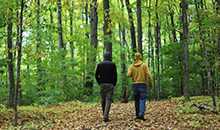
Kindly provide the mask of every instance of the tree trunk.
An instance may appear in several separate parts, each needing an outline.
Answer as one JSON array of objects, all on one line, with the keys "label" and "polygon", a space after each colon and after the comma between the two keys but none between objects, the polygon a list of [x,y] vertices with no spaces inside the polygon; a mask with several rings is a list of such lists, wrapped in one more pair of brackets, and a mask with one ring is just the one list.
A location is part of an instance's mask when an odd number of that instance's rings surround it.
[{"label": "tree trunk", "polygon": [[58,23],[58,46],[60,49],[64,49],[63,37],[62,26],[62,4],[61,0],[57,0],[57,9]]},{"label": "tree trunk", "polygon": [[103,1],[104,15],[104,24],[103,28],[104,34],[104,44],[105,52],[110,52],[111,56],[112,54],[112,47],[111,34],[112,36],[111,26],[110,11],[109,0],[105,0]]},{"label": "tree trunk", "polygon": [[[58,31],[58,48],[60,52],[61,59],[60,66],[61,76],[62,78],[60,84],[61,82],[60,86],[61,84],[64,93],[68,93],[68,91],[69,90],[65,89],[66,84],[67,86],[66,78],[67,80],[67,77],[65,73],[66,68],[65,61],[65,54],[66,46],[64,45],[63,38],[63,29],[62,25],[63,27],[62,22],[62,0],[57,0],[57,11],[58,27],[57,25],[58,29],[57,27]],[[68,98],[67,96],[66,98]]]},{"label": "tree trunk", "polygon": [[172,30],[172,34],[173,38],[172,40],[174,40],[171,42],[176,43],[177,43],[176,29],[175,26],[174,16],[174,12],[170,5],[169,6],[170,14],[170,18]]},{"label": "tree trunk", "polygon": [[86,86],[89,90],[89,94],[93,93],[92,92],[92,90],[94,82],[93,78],[95,71],[96,58],[96,54],[98,42],[97,36],[98,37],[97,31],[98,27],[98,22],[97,5],[97,0],[92,0],[90,4],[90,43],[88,51],[87,62],[88,62],[87,65],[89,65],[89,69],[87,69],[86,84]]},{"label": "tree trunk", "polygon": [[[70,38],[71,36],[70,41],[70,47],[71,61],[74,62],[74,50],[75,52],[74,45],[72,37],[73,39],[73,13],[74,9],[72,8],[74,8],[73,3],[73,1],[70,2],[69,16],[70,20],[69,18],[70,24],[70,28],[69,26],[70,32]],[[74,70],[74,63],[72,63],[72,70]]]},{"label": "tree trunk", "polygon": [[[151,60],[148,60],[149,64],[149,66],[152,66],[153,78],[153,85],[157,84],[156,83],[155,72],[155,55],[154,51],[155,52],[153,39],[152,30],[151,17],[151,13],[150,9],[152,8],[152,4],[151,2],[153,1],[149,0],[148,7],[149,8],[148,11],[148,16],[149,20],[148,27],[148,36],[149,52],[149,57],[147,57]],[[153,89],[155,100],[156,98],[156,88],[154,85]]]},{"label": "tree trunk", "polygon": [[133,55],[136,51],[137,53],[136,39],[135,29],[132,13],[132,9],[131,9],[129,0],[125,0],[126,5],[128,14],[129,23],[130,27],[130,31],[131,43],[131,47],[133,51]]},{"label": "tree trunk", "polygon": [[161,79],[160,74],[160,55],[161,41],[160,26],[160,22],[158,12],[158,0],[156,0],[156,6],[155,4],[156,10],[156,23],[155,32],[156,48],[157,68],[157,100],[161,99],[160,98],[160,90],[161,92],[160,85],[160,77]]},{"label": "tree trunk", "polygon": [[[89,10],[88,12],[89,8],[89,2],[90,1],[86,0],[85,11],[85,18],[86,18],[85,20],[87,27],[89,23]],[[87,30],[86,35],[86,37],[89,38],[89,32]]]},{"label": "tree trunk", "polygon": [[[119,28],[120,44],[120,50],[121,66],[121,79],[122,83],[121,81],[122,91],[122,101],[123,103],[127,103],[128,101],[128,92],[127,85],[126,70],[126,56],[125,52],[126,48],[125,49],[126,45],[126,33],[125,28],[123,24],[119,23]],[[123,17],[124,15],[124,5],[123,0],[120,0],[121,6],[121,10]]]},{"label": "tree trunk", "polygon": [[54,45],[53,33],[54,31],[54,22],[53,9],[51,8],[49,9],[50,15],[50,29],[49,27],[50,31],[50,50],[52,53],[55,48]]},{"label": "tree trunk", "polygon": [[181,45],[182,43],[183,55],[183,82],[184,96],[186,100],[189,100],[188,88],[189,86],[189,53],[188,44],[189,40],[188,27],[188,18],[187,16],[188,4],[187,0],[181,0],[181,5],[180,3],[182,13],[182,17],[181,21],[182,25],[182,32],[183,30],[182,37],[182,41]]},{"label": "tree trunk", "polygon": [[141,7],[142,9],[141,4],[141,0],[136,0],[137,12],[137,26],[138,40],[138,50],[143,56],[142,42],[142,11]]},{"label": "tree trunk", "polygon": [[13,17],[12,18],[13,11],[10,7],[8,10],[7,27],[7,52],[8,56],[7,60],[8,76],[8,80],[9,92],[8,107],[13,108],[14,104],[15,87],[14,72],[13,55],[13,50],[12,52],[13,46],[13,35],[12,33],[13,29],[13,25],[12,21]]},{"label": "tree trunk", "polygon": [[148,5],[148,65],[150,68],[152,61],[151,63],[152,56],[152,52],[151,52],[153,48],[152,36],[151,23],[151,10],[150,12],[151,4],[151,0],[148,0],[149,3],[147,3]]},{"label": "tree trunk", "polygon": [[37,2],[36,5],[37,10],[36,11],[36,22],[37,26],[36,30],[37,28],[36,37],[36,51],[37,55],[36,53],[37,57],[37,87],[38,91],[41,91],[42,89],[42,74],[41,59],[40,55],[41,51],[41,29],[40,25],[41,27],[40,16],[40,11],[41,13],[40,9],[41,3],[40,5],[40,0],[35,1]]},{"label": "tree trunk", "polygon": [[15,112],[14,119],[14,124],[17,125],[18,114],[17,109],[17,105],[21,102],[18,102],[22,100],[20,99],[21,95],[21,82],[20,75],[21,71],[20,73],[21,65],[22,51],[22,47],[23,35],[22,37],[23,31],[23,14],[24,4],[24,0],[21,0],[21,5],[19,25],[19,30],[20,28],[19,35],[19,41],[17,45],[17,63],[16,78],[15,96],[14,103],[15,107],[14,105],[14,114]]}]

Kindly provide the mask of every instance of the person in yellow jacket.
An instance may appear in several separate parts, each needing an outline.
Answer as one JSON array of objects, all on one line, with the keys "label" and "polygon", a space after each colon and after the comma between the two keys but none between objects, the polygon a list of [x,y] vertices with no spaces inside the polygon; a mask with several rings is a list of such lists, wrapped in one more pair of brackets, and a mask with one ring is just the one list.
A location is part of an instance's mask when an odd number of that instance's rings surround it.
[{"label": "person in yellow jacket", "polygon": [[135,53],[135,56],[134,63],[129,66],[127,75],[132,78],[132,84],[134,95],[135,102],[136,118],[137,119],[145,120],[144,116],[146,104],[147,96],[147,88],[152,86],[152,80],[150,72],[148,67],[147,64],[142,61],[142,57],[140,53]]}]

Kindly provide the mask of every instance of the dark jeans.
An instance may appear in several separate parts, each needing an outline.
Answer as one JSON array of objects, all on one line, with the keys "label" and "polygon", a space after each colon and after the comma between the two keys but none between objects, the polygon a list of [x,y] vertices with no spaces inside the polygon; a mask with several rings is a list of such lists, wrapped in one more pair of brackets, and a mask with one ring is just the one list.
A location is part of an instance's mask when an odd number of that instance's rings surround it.
[{"label": "dark jeans", "polygon": [[139,117],[144,117],[145,109],[146,105],[147,93],[147,88],[146,84],[142,83],[139,83],[131,85],[133,86],[134,95],[135,103],[136,116]]},{"label": "dark jeans", "polygon": [[101,84],[101,102],[103,114],[104,119],[108,119],[110,108],[111,106],[113,93],[114,87],[112,84],[104,83],[105,84]]}]

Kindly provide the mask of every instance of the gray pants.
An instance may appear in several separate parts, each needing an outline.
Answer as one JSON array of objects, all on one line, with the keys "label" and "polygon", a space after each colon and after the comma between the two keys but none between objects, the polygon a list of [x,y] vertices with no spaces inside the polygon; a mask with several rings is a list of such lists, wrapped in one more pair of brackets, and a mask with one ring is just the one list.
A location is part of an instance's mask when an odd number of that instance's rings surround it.
[{"label": "gray pants", "polygon": [[112,84],[104,83],[105,84],[101,84],[101,92],[100,90],[101,96],[101,102],[103,114],[104,119],[108,119],[110,109],[112,101],[113,92],[114,90],[114,86]]}]

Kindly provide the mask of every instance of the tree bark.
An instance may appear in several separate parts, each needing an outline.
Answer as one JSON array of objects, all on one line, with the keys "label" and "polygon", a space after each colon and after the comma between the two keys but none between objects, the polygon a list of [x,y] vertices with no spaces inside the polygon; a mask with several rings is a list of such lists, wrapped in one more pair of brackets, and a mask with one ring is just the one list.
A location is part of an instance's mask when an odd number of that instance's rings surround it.
[{"label": "tree bark", "polygon": [[57,9],[58,23],[58,46],[60,49],[64,49],[63,36],[62,21],[62,4],[61,0],[57,0]]},{"label": "tree bark", "polygon": [[156,23],[155,32],[156,48],[157,68],[157,100],[161,99],[160,98],[160,90],[161,92],[160,83],[160,78],[161,80],[160,73],[160,56],[161,40],[160,26],[160,22],[158,12],[158,0],[156,0],[155,9],[156,7]]},{"label": "tree bark", "polygon": [[18,115],[17,106],[20,102],[18,101],[21,101],[21,81],[20,77],[21,71],[20,73],[21,68],[21,64],[22,52],[22,47],[23,35],[22,37],[23,33],[23,14],[24,4],[24,0],[21,0],[20,18],[19,19],[19,30],[20,28],[19,35],[19,41],[17,45],[17,63],[16,78],[15,96],[14,103],[15,104],[14,109],[14,114],[15,112],[14,119],[14,124],[17,125]]},{"label": "tree bark", "polygon": [[41,59],[41,55],[40,57],[41,53],[41,29],[40,14],[41,10],[40,9],[41,3],[40,5],[40,0],[37,0],[36,3],[36,9],[37,7],[36,14],[36,23],[37,25],[36,32],[37,30],[36,35],[36,51],[37,55],[36,53],[37,57],[37,87],[38,91],[41,91],[42,89],[42,74]]},{"label": "tree bark", "polygon": [[153,44],[152,40],[152,36],[151,23],[151,10],[150,12],[151,4],[151,0],[148,0],[148,4],[147,2],[148,6],[148,66],[150,67],[153,61],[151,61],[152,59],[152,55],[153,57],[152,53],[153,45],[151,44]]},{"label": "tree bark", "polygon": [[54,32],[54,22],[53,9],[51,8],[49,9],[50,15],[50,29],[49,27],[50,31],[50,51],[54,52],[52,51],[55,49],[54,44],[53,34]]},{"label": "tree bark", "polygon": [[13,11],[10,7],[8,10],[7,27],[7,52],[8,56],[7,60],[8,76],[9,95],[8,103],[8,107],[13,108],[14,104],[15,88],[14,71],[13,54],[13,35],[12,33],[13,29],[13,25],[12,21],[13,17],[12,18]]},{"label": "tree bark", "polygon": [[97,39],[98,35],[97,32],[98,26],[98,22],[97,5],[97,0],[92,0],[90,4],[90,44],[88,52],[87,61],[88,59],[87,63],[88,61],[87,65],[89,65],[89,69],[87,69],[86,84],[86,86],[89,90],[90,95],[92,92],[92,90],[94,83],[93,77],[95,72],[96,56],[98,54],[96,54],[98,42],[98,37]]},{"label": "tree bark", "polygon": [[172,41],[173,39],[173,43],[177,43],[176,29],[175,24],[174,16],[174,12],[169,4],[169,8],[170,12],[169,15],[170,13],[170,18],[172,30],[172,34],[173,38]]},{"label": "tree bark", "polygon": [[[126,71],[126,67],[127,69],[125,62],[126,64],[126,58],[125,49],[127,41],[126,40],[126,33],[125,28],[123,24],[119,23],[119,28],[120,44],[120,50],[121,66],[121,77],[122,83],[121,81],[122,91],[122,101],[123,103],[127,103],[128,101],[128,93],[127,84]],[[120,0],[121,6],[122,15],[124,16],[124,5],[123,0]]]},{"label": "tree bark", "polygon": [[[74,9],[73,2],[72,0],[70,3],[69,16],[70,20],[69,18],[70,24],[69,22],[70,26],[69,28],[70,30],[70,38],[71,36],[70,41],[70,51],[72,62],[74,61],[74,50],[75,52],[74,45],[72,37],[73,39],[73,11],[74,11],[73,7]],[[72,63],[72,70],[74,70],[74,63]]]},{"label": "tree bark", "polygon": [[137,25],[138,39],[138,51],[143,55],[142,40],[142,13],[141,0],[136,0],[137,12]]},{"label": "tree bark", "polygon": [[129,23],[130,27],[130,31],[131,43],[131,47],[133,51],[133,56],[136,51],[137,53],[136,39],[135,29],[134,22],[132,14],[132,9],[131,9],[129,0],[125,0],[126,5],[128,14]]},{"label": "tree bark", "polygon": [[188,8],[188,4],[187,0],[181,0],[181,5],[180,3],[182,13],[182,17],[181,21],[182,25],[182,41],[183,57],[183,82],[184,96],[186,100],[189,100],[188,88],[189,86],[189,53],[188,44],[189,40],[188,21],[187,12]]},{"label": "tree bark", "polygon": [[105,0],[103,1],[104,15],[104,24],[103,28],[104,34],[104,44],[105,52],[110,52],[111,56],[112,54],[112,47],[111,34],[112,36],[111,24],[110,11],[109,0]]}]

